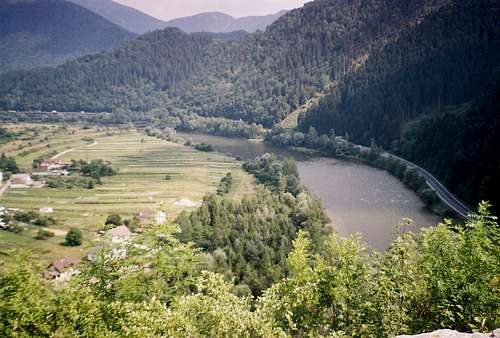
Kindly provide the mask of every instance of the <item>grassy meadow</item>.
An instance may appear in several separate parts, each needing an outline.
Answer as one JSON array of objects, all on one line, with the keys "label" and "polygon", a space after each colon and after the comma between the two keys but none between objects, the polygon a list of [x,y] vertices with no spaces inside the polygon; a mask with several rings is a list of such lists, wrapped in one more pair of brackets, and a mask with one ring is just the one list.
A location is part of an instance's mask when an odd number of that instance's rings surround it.
[{"label": "grassy meadow", "polygon": [[[19,234],[0,231],[0,251],[19,247],[32,249],[35,256],[44,260],[50,260],[58,257],[83,255],[93,243],[96,238],[96,232],[109,214],[116,212],[128,218],[143,209],[156,209],[161,206],[172,220],[180,211],[193,209],[181,200],[199,203],[205,194],[216,190],[220,180],[226,173],[231,172],[234,179],[231,195],[237,198],[252,190],[252,179],[240,169],[240,164],[233,159],[221,154],[200,152],[185,146],[168,142],[143,135],[133,130],[103,129],[85,129],[78,127],[66,127],[47,125],[5,126],[25,131],[19,139],[0,146],[0,151],[15,157],[18,164],[26,170],[30,169],[32,161],[39,156],[48,156],[64,152],[60,157],[65,160],[78,159],[88,160],[103,159],[110,162],[119,173],[115,176],[103,178],[103,185],[97,185],[93,190],[79,189],[24,188],[16,189],[10,188],[0,199],[0,204],[7,207],[38,211],[42,207],[49,207],[54,209],[53,217],[57,219],[59,224],[53,227],[57,234],[54,238],[42,241],[33,239],[39,227],[33,226]],[[85,244],[77,248],[67,248],[59,244],[65,239],[63,234],[71,227],[78,227],[84,232]]]}]

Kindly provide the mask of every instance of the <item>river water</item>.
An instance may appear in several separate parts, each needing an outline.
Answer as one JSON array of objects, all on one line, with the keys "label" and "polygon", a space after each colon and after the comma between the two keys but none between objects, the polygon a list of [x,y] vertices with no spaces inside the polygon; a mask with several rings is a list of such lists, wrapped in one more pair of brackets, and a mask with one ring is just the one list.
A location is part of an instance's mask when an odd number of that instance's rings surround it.
[{"label": "river water", "polygon": [[203,143],[211,144],[217,151],[239,157],[243,159],[253,159],[266,153],[275,153],[279,157],[290,156],[296,159],[302,182],[306,185],[309,190],[321,198],[332,221],[332,226],[341,236],[348,236],[355,233],[360,233],[367,244],[378,250],[386,249],[395,237],[398,230],[397,225],[401,223],[403,218],[410,218],[413,222],[407,230],[416,231],[421,228],[437,224],[441,219],[428,211],[415,193],[410,190],[398,180],[386,172],[372,167],[357,163],[327,158],[312,158],[300,153],[287,150],[262,143],[256,143],[246,140],[214,136],[203,134],[190,134],[178,133],[183,137],[190,139],[195,143]]}]

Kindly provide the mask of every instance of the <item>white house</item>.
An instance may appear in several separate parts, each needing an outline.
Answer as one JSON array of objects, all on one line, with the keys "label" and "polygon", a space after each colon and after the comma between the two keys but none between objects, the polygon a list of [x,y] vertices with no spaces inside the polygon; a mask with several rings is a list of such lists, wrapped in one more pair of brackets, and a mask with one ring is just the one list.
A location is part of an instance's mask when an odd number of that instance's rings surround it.
[{"label": "white house", "polygon": [[167,219],[167,214],[165,212],[161,211],[159,211],[155,216],[154,218],[156,223],[160,225],[166,223]]},{"label": "white house", "polygon": [[0,184],[2,184],[3,180],[3,173],[4,172],[0,171]]}]

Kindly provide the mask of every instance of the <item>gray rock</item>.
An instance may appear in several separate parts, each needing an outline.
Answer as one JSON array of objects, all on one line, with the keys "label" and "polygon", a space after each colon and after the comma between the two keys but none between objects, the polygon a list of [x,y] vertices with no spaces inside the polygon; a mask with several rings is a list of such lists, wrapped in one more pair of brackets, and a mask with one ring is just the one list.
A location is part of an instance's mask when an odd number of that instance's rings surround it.
[{"label": "gray rock", "polygon": [[500,338],[500,329],[496,329],[493,333],[473,333],[471,334],[467,333],[463,333],[456,331],[445,329],[441,329],[443,330],[439,330],[429,333],[425,333],[417,335],[403,335],[395,337],[397,338]]}]

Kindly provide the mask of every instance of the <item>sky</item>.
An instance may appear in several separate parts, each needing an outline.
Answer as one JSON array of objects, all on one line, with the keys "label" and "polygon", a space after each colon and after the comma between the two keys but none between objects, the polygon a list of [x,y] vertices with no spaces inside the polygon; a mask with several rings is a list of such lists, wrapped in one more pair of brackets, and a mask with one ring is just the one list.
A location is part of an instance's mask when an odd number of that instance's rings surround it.
[{"label": "sky", "polygon": [[150,15],[163,20],[167,20],[179,17],[194,15],[203,12],[215,11],[222,12],[237,17],[252,15],[263,15],[275,13],[283,9],[291,9],[303,6],[305,2],[311,1],[309,0],[113,0],[116,2],[132,7],[136,8]]}]

